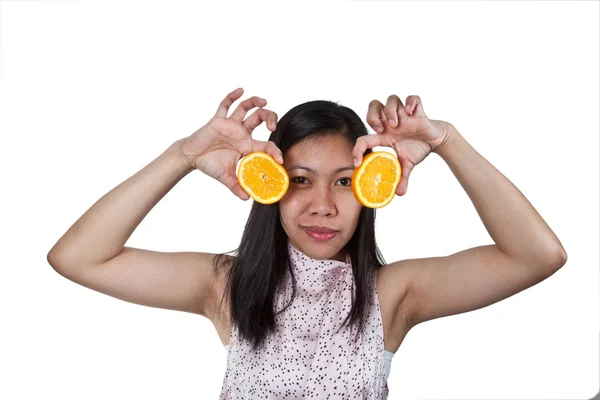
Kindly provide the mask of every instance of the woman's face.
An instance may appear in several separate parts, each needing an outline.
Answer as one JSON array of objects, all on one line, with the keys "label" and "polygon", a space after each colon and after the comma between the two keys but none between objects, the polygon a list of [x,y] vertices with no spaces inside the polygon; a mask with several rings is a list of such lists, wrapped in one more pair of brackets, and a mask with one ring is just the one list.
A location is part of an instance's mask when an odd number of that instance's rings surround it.
[{"label": "woman's face", "polygon": [[[352,189],[351,180],[354,169],[352,156],[353,142],[341,135],[321,136],[309,138],[292,146],[284,157],[284,167],[289,175],[290,185],[285,195],[279,202],[282,225],[292,245],[311,258],[344,261],[346,252],[344,248],[355,232],[362,206],[355,198]],[[333,234],[317,233],[311,230],[320,228],[334,230]]]}]

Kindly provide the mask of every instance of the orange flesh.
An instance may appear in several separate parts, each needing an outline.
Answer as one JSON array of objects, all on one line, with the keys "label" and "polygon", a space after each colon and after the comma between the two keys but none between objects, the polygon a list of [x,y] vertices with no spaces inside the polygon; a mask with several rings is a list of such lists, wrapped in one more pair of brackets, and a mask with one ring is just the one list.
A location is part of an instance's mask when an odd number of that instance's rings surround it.
[{"label": "orange flesh", "polygon": [[358,180],[354,184],[355,194],[358,200],[364,205],[370,207],[381,207],[387,204],[393,199],[399,180],[400,173],[399,162],[378,154],[375,152],[365,157],[361,166],[357,171]]},{"label": "orange flesh", "polygon": [[284,195],[287,190],[289,182],[287,175],[281,166],[265,154],[266,155],[248,155],[246,160],[244,160],[240,166],[240,173],[238,177],[243,188],[256,200],[260,202],[273,202],[278,200]]}]

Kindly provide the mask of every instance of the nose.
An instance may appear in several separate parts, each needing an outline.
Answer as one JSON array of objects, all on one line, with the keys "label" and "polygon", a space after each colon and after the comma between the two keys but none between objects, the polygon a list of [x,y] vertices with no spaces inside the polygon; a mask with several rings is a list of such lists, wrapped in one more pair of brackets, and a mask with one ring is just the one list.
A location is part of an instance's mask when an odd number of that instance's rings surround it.
[{"label": "nose", "polygon": [[309,213],[314,216],[333,216],[337,215],[337,210],[334,199],[334,194],[330,188],[326,187],[322,187],[320,188],[316,188],[313,192],[313,197],[311,202],[310,207]]}]

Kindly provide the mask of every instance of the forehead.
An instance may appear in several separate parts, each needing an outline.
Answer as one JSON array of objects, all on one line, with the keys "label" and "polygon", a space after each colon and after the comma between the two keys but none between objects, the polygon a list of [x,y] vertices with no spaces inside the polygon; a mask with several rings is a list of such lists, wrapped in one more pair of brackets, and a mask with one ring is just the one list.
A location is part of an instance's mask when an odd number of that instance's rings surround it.
[{"label": "forehead", "polygon": [[288,152],[284,158],[284,167],[288,172],[311,173],[318,175],[327,175],[336,174],[348,170],[354,170],[352,156],[352,152],[354,144],[346,137],[339,135],[333,136],[321,136],[309,138],[294,145]]},{"label": "forehead", "polygon": [[347,137],[340,135],[327,135],[325,136],[318,136],[310,137],[296,144],[290,148],[286,155],[286,159],[292,162],[324,162],[342,159],[344,162],[348,158],[352,159],[352,152],[354,144]]}]

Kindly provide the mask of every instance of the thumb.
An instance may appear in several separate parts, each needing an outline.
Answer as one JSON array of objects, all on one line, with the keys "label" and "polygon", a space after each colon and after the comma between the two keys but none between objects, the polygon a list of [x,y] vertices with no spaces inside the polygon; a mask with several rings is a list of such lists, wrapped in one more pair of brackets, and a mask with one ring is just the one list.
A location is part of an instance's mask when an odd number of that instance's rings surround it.
[{"label": "thumb", "polygon": [[224,177],[221,182],[228,188],[230,189],[232,193],[241,199],[245,201],[249,199],[250,197],[242,187],[239,183],[238,177],[234,173],[230,173]]}]

